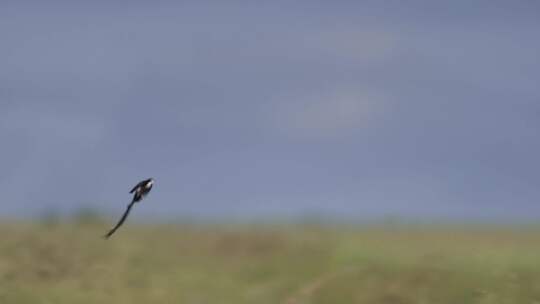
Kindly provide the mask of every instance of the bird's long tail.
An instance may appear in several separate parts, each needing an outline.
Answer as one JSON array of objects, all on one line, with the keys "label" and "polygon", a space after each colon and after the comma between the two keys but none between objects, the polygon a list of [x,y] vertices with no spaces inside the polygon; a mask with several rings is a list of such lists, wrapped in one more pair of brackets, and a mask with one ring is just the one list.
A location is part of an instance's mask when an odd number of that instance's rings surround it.
[{"label": "bird's long tail", "polygon": [[119,221],[118,222],[105,236],[104,234],[104,238],[108,239],[112,234],[114,234],[117,229],[123,224],[131,210],[132,206],[135,204],[136,200],[134,198],[131,203],[128,205],[126,210]]}]

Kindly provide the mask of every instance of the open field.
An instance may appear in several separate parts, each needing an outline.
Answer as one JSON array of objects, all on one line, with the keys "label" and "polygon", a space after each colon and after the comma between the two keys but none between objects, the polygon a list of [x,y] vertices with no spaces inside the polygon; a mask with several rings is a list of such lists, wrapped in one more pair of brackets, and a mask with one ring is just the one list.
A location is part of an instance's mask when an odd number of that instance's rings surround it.
[{"label": "open field", "polygon": [[101,223],[47,225],[43,224],[3,223],[0,227],[0,303],[211,303],[255,303],[259,304],[300,303],[378,303],[399,304],[403,303],[450,304],[483,303],[540,303],[540,230],[536,228],[469,227],[465,228],[435,226],[415,227],[329,227],[313,226],[185,225],[142,226],[129,223],[108,241],[100,238],[110,225]]}]

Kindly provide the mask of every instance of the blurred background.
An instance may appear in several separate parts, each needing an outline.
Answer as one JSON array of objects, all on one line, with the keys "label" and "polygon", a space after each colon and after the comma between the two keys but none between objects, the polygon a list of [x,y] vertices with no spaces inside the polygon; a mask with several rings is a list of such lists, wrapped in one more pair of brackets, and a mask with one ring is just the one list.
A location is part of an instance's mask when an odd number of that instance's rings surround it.
[{"label": "blurred background", "polygon": [[297,216],[305,213],[368,218],[383,216],[502,219],[536,218],[540,210],[539,164],[540,92],[537,81],[540,75],[539,5],[526,1],[509,3],[454,1],[446,4],[361,2],[357,4],[331,3],[264,4],[201,2],[118,3],[4,2],[0,10],[0,98],[2,152],[0,185],[5,203],[0,205],[2,216],[30,216],[49,208],[62,212],[83,206],[112,212],[128,203],[127,189],[140,180],[152,176],[157,182],[151,201],[138,207],[137,217],[164,217],[193,216],[210,217]]},{"label": "blurred background", "polygon": [[[241,1],[3,1],[0,5],[0,226],[3,235],[11,235],[0,254],[0,302],[24,303],[169,302],[180,299],[169,291],[183,285],[184,303],[531,303],[540,300],[538,267],[532,267],[538,247],[526,247],[539,242],[534,225],[540,217],[540,5],[532,1],[293,2],[251,3]],[[157,183],[147,199],[136,206],[125,226],[106,244],[99,237],[122,213],[132,197],[127,193],[140,179],[154,177]],[[163,270],[187,265],[207,265],[214,258],[232,267],[218,276],[194,266],[189,279],[172,280],[149,261],[169,261]],[[381,270],[381,281],[368,281],[382,292],[369,298],[356,295],[364,271]],[[466,272],[478,261],[494,262],[479,267],[469,286],[453,266]],[[97,285],[94,279],[112,277],[130,291]],[[294,279],[284,275],[308,255],[315,260],[295,273]],[[416,271],[433,258],[433,266],[448,262],[448,270]],[[34,278],[43,288],[40,296],[20,284]],[[164,249],[170,256],[150,256],[143,242]],[[406,252],[411,243],[421,250],[377,260],[388,251]],[[236,271],[239,281],[263,284],[234,289],[236,280],[226,275]],[[455,223],[487,224],[467,234]],[[428,226],[398,228],[388,223],[428,223]],[[207,257],[199,260],[181,258],[191,246],[195,256]],[[528,269],[522,280],[513,276],[514,267]],[[447,249],[463,248],[462,255],[449,254]],[[65,266],[65,254],[74,254],[72,264]],[[89,279],[70,286],[73,277]],[[133,270],[145,260],[151,267]],[[366,252],[365,243],[381,251]],[[449,290],[449,276],[458,287]]]}]

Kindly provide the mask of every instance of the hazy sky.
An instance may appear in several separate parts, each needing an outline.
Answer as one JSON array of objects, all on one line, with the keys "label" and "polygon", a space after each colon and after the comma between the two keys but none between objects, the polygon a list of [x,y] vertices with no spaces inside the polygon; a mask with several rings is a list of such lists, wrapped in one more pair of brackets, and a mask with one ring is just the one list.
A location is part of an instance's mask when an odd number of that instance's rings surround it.
[{"label": "hazy sky", "polygon": [[449,1],[443,2],[357,1],[306,1],[265,3],[224,1],[145,2],[3,1],[0,5],[0,190],[2,194],[0,217],[36,215],[50,208],[66,213],[88,205],[117,216],[130,200],[129,190],[137,181],[150,176],[157,180],[152,194],[136,209],[137,217],[226,216],[230,217],[289,216],[312,214],[369,218],[385,216],[501,219],[540,219],[540,4],[534,1]]}]

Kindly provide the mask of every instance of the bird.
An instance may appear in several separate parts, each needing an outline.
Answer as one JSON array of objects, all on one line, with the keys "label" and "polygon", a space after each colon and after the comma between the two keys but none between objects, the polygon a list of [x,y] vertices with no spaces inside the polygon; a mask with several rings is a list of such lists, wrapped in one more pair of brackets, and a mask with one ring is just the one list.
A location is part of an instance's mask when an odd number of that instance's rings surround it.
[{"label": "bird", "polygon": [[107,239],[123,224],[131,210],[134,204],[140,201],[149,193],[153,186],[154,182],[154,178],[148,178],[136,184],[129,193],[133,193],[133,197],[131,203],[129,203],[126,210],[118,222],[105,236],[103,237]]}]

